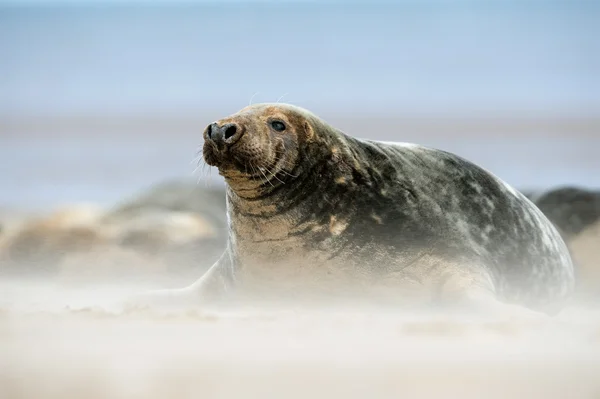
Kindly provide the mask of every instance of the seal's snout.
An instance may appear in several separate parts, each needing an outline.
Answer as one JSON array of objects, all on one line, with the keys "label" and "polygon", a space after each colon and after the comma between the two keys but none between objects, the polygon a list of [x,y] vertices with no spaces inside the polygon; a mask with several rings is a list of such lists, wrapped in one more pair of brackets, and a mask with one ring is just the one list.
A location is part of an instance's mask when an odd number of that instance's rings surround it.
[{"label": "seal's snout", "polygon": [[242,130],[240,126],[235,123],[227,123],[220,126],[215,122],[211,124],[206,128],[205,133],[205,140],[210,141],[216,145],[218,149],[223,149],[225,145],[232,144],[240,138],[242,134]]}]

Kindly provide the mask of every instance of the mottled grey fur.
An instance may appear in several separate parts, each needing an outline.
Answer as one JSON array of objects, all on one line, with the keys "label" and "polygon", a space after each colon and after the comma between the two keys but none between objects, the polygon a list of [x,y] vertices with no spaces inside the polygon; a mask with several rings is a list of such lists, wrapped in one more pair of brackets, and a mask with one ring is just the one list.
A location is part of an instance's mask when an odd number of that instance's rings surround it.
[{"label": "mottled grey fur", "polygon": [[[366,291],[380,282],[399,296],[404,295],[401,282],[443,291],[449,282],[467,293],[482,287],[502,302],[521,304],[532,309],[553,312],[560,308],[573,289],[573,268],[567,248],[553,225],[532,202],[489,172],[460,157],[447,152],[412,144],[388,143],[353,138],[330,126],[308,111],[284,104],[256,104],[215,124],[234,123],[239,136],[229,146],[205,144],[205,159],[225,176],[228,186],[227,199],[230,235],[227,250],[213,268],[190,289],[204,297],[214,294],[231,294],[253,281],[275,280],[275,285],[285,286],[287,295],[302,290],[304,282],[335,280],[354,283]],[[287,130],[282,133],[269,130],[268,123],[274,118],[285,122]],[[269,150],[269,161],[261,164],[257,145]],[[276,143],[284,152],[272,151]]]},{"label": "mottled grey fur", "polygon": [[569,240],[575,237],[585,229],[600,220],[600,191],[596,191],[580,187],[560,187],[548,191],[527,195],[546,216],[559,230],[565,240]]}]

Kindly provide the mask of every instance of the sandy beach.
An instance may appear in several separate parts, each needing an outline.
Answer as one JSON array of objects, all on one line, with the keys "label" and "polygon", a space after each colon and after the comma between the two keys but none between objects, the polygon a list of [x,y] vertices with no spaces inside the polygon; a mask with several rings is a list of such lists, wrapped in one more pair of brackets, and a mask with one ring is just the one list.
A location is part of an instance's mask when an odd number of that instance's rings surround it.
[{"label": "sandy beach", "polygon": [[165,313],[150,309],[125,312],[106,304],[133,287],[106,287],[94,290],[76,290],[45,284],[4,283],[0,319],[0,388],[3,398],[125,398],[203,397],[220,398],[249,397],[391,397],[404,396],[422,398],[460,397],[471,398],[600,398],[600,382],[597,377],[600,366],[600,311],[573,305],[556,318],[545,321],[504,320],[480,320],[456,315],[353,311],[323,312],[290,309],[278,311],[255,309],[221,312],[199,310]]}]

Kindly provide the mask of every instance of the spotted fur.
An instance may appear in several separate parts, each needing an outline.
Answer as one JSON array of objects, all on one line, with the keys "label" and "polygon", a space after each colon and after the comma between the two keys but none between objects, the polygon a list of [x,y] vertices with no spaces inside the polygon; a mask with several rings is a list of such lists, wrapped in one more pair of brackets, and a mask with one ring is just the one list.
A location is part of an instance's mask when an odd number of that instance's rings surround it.
[{"label": "spotted fur", "polygon": [[[560,308],[573,289],[573,267],[566,246],[554,227],[535,205],[493,174],[454,154],[414,144],[355,139],[334,128],[307,110],[284,104],[256,104],[218,122],[217,126],[233,122],[238,128],[238,137],[221,150],[205,136],[204,156],[207,163],[218,168],[227,183],[227,205],[230,231],[227,251],[208,273],[192,287],[200,292],[232,295],[239,292],[254,292],[257,296],[293,297],[308,289],[325,295],[341,289],[351,296],[371,295],[397,299],[420,292],[429,297],[455,291],[487,291],[501,301],[520,304],[533,309],[552,312]],[[273,119],[285,122],[286,130],[278,133],[268,126]]]}]

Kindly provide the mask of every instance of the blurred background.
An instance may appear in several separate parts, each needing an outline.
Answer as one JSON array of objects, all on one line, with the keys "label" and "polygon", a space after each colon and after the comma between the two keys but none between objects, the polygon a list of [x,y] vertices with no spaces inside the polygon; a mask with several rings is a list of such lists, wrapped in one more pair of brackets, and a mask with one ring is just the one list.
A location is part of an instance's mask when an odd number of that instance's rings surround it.
[{"label": "blurred background", "polygon": [[[305,107],[351,135],[375,139],[417,142],[455,152],[481,164],[520,189],[544,188],[565,184],[600,187],[600,2],[560,1],[439,0],[389,1],[167,1],[119,0],[106,1],[0,0],[0,206],[35,208],[53,207],[64,202],[89,201],[108,204],[157,181],[175,177],[191,177],[196,149],[202,144],[201,130],[210,122],[241,109],[249,103],[282,101]],[[213,184],[223,184],[213,170]]]}]

